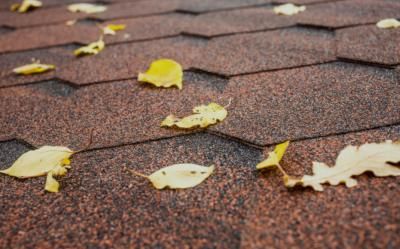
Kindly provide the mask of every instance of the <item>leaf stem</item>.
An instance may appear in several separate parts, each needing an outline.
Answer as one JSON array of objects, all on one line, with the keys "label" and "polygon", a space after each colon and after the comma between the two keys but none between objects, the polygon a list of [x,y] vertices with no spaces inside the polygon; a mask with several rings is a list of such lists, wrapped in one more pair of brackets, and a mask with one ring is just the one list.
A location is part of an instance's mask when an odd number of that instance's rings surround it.
[{"label": "leaf stem", "polygon": [[230,96],[228,104],[224,106],[225,109],[229,107],[231,105],[233,98],[231,97]]},{"label": "leaf stem", "polygon": [[283,177],[289,177],[289,176],[280,164],[281,163],[277,163],[276,165],[281,173],[285,176]]},{"label": "leaf stem", "polygon": [[134,175],[142,177],[148,179],[148,176],[143,174],[131,169],[127,169],[128,171]]},{"label": "leaf stem", "polygon": [[85,147],[79,150],[74,152],[75,153],[79,153],[88,149],[92,144],[93,140],[93,136],[94,128],[91,128],[90,133],[89,139],[87,145],[86,143]]}]

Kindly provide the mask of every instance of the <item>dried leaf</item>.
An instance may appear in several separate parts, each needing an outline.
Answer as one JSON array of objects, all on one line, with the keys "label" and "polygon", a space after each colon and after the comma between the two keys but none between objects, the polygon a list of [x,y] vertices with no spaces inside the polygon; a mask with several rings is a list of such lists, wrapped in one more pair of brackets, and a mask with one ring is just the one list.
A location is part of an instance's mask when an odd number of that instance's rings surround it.
[{"label": "dried leaf", "polygon": [[76,19],[74,20],[70,20],[66,22],[67,27],[68,26],[72,26],[76,24],[77,20]]},{"label": "dried leaf", "polygon": [[42,6],[42,2],[38,0],[23,0],[22,3],[18,3],[11,5],[10,9],[13,11],[21,13],[24,13],[31,9],[38,8]]},{"label": "dried leaf", "polygon": [[273,152],[269,152],[268,158],[265,160],[259,163],[256,167],[257,169],[261,169],[278,166],[289,144],[289,141],[286,141],[286,142],[279,144],[276,146]]},{"label": "dried leaf", "polygon": [[60,185],[57,180],[56,181],[53,177],[53,173],[51,171],[47,173],[46,181],[45,186],[45,190],[49,192],[58,192],[59,190]]},{"label": "dried leaf", "polygon": [[214,166],[206,167],[194,164],[177,164],[165,167],[155,172],[148,176],[141,174],[131,170],[132,173],[139,176],[147,178],[153,185],[157,189],[162,189],[167,187],[173,189],[181,189],[194,187],[202,182],[211,175],[214,170]]},{"label": "dried leaf", "polygon": [[58,192],[59,183],[52,176],[61,176],[65,175],[70,167],[69,165],[70,163],[69,159],[75,152],[66,147],[54,146],[44,146],[38,149],[26,152],[17,159],[12,166],[4,170],[1,170],[0,173],[1,173],[20,178],[26,178],[42,176],[47,174],[47,177],[45,189],[51,192]]},{"label": "dried leaf", "polygon": [[115,35],[116,33],[116,31],[124,30],[126,27],[126,25],[124,24],[108,24],[108,25],[102,28],[104,36],[105,35]]},{"label": "dried leaf", "polygon": [[103,5],[99,5],[87,3],[79,3],[75,4],[72,4],[68,6],[68,10],[72,12],[83,12],[89,14],[97,13],[106,11],[107,9],[107,7]]},{"label": "dried leaf", "polygon": [[167,88],[175,85],[180,89],[182,89],[182,83],[183,73],[182,66],[174,60],[168,59],[160,59],[151,63],[150,68],[144,73],[139,73],[138,78],[139,81],[149,83],[154,85],[158,87],[163,87]]},{"label": "dried leaf", "polygon": [[335,166],[331,167],[327,166],[325,163],[313,162],[313,175],[306,175],[299,179],[290,177],[285,180],[285,186],[292,187],[296,185],[309,186],[318,191],[323,191],[323,188],[321,184],[327,183],[332,185],[336,185],[343,183],[349,188],[357,185],[357,181],[351,177],[360,175],[368,171],[372,172],[376,176],[380,177],[387,176],[400,176],[400,168],[392,165],[390,163],[400,163],[400,143],[392,143],[392,141],[387,141],[379,144],[378,143],[364,144],[359,147],[353,146],[348,146],[340,152],[336,161]]},{"label": "dried leaf", "polygon": [[306,10],[306,7],[304,6],[297,6],[293,4],[289,3],[281,5],[273,8],[273,10],[276,14],[283,15],[293,15],[297,14]]},{"label": "dried leaf", "polygon": [[41,64],[38,62],[34,62],[36,63],[29,64],[13,69],[13,72],[17,74],[27,75],[32,74],[42,73],[47,71],[55,69],[55,67],[54,65],[46,64]]},{"label": "dried leaf", "polygon": [[384,29],[396,28],[400,27],[400,21],[399,21],[395,19],[384,19],[380,21],[376,24],[377,26],[378,27]]},{"label": "dried leaf", "polygon": [[186,129],[195,127],[200,126],[198,127],[204,128],[208,126],[216,123],[225,119],[227,115],[227,112],[225,108],[215,103],[211,103],[207,105],[201,105],[194,108],[193,111],[194,114],[183,118],[178,118],[173,115],[167,116],[165,120],[161,124],[162,127],[170,127],[175,126]]},{"label": "dried leaf", "polygon": [[89,55],[93,55],[97,54],[105,48],[105,44],[102,38],[102,36],[98,41],[94,42],[82,47],[75,50],[74,53],[75,56]]}]

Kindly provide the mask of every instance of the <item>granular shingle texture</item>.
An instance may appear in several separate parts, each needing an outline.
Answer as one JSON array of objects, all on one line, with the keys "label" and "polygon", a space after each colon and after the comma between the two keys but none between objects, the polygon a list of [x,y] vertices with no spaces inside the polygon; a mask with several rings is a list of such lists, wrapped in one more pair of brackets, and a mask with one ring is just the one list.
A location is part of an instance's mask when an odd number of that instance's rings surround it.
[{"label": "granular shingle texture", "polygon": [[[293,0],[292,3],[306,5],[305,11],[293,16],[277,16],[271,9],[287,0],[122,0],[84,1],[107,5],[107,11],[95,14],[70,13],[66,5],[80,1],[42,0],[44,6],[24,14],[9,12],[9,5],[17,1],[3,0],[0,5],[0,169],[6,169],[23,153],[43,145],[63,145],[75,150],[84,149],[93,128],[93,144],[72,157],[72,167],[66,176],[60,178],[61,190],[54,195],[43,190],[45,178],[17,179],[0,174],[0,248],[261,248],[400,248],[399,177],[373,177],[370,173],[357,177],[358,185],[349,189],[344,186],[325,186],[325,191],[320,193],[308,188],[285,189],[280,173],[274,170],[256,171],[254,166],[266,157],[276,144],[289,139],[291,143],[281,165],[292,175],[310,174],[313,160],[333,165],[338,152],[347,145],[400,139],[400,29],[380,29],[374,24],[383,18],[400,18],[400,3],[396,0]],[[179,163],[215,164],[216,172],[197,187],[184,190],[155,190],[146,179],[131,175],[128,168],[148,175],[161,167]],[[224,121],[206,129],[179,130],[159,127],[161,122],[169,113],[181,117],[191,114],[194,106],[215,102],[227,107],[228,116]],[[137,81],[137,74],[146,70],[152,61],[161,58],[175,59],[184,69],[183,90],[159,88]],[[73,51],[83,45],[99,39],[102,27],[108,24],[127,24],[126,29],[103,37],[107,47],[97,55],[74,57]],[[14,74],[12,70],[33,61],[56,65],[56,70],[40,74],[23,76]],[[69,20],[77,20],[73,26],[65,25]]]}]

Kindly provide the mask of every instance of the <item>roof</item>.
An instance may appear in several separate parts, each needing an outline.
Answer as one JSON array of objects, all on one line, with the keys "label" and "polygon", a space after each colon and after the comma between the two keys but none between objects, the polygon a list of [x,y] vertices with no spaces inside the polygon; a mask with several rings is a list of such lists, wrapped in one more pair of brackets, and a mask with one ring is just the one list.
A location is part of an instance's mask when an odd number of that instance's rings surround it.
[{"label": "roof", "polygon": [[[322,194],[309,189],[285,189],[278,171],[256,172],[255,165],[266,157],[276,144],[288,140],[292,141],[281,165],[292,175],[311,173],[312,161],[322,161],[333,165],[339,151],[347,145],[400,139],[400,29],[383,30],[376,27],[376,22],[385,18],[400,18],[400,2],[395,0],[293,0],[293,4],[306,4],[306,11],[294,16],[277,16],[271,10],[285,0],[105,0],[109,10],[96,14],[70,13],[64,5],[80,1],[43,0],[44,7],[25,14],[18,14],[8,11],[10,0],[0,2],[0,168],[5,169],[24,152],[45,145],[63,145],[77,150],[84,147],[89,138],[91,129],[95,128],[91,147],[73,157],[71,170],[61,179],[61,193],[50,194],[43,191],[44,177],[22,180],[0,175],[0,248],[299,248],[398,248],[400,244],[400,201],[400,178],[359,176],[357,187],[327,186]],[[155,190],[147,181],[130,175],[126,169],[131,169],[148,174],[164,166],[185,162],[216,166],[216,172],[198,187],[185,190]],[[160,128],[160,123],[168,114],[187,115],[194,106],[213,101],[226,106],[231,100],[227,120],[204,130],[196,129],[187,131]],[[137,82],[136,76],[158,57],[177,60],[184,68],[184,90],[156,88]],[[106,48],[98,55],[75,58],[73,50],[84,44],[98,40],[99,34],[98,24],[122,23],[128,26],[116,36],[105,36]],[[15,76],[11,69],[31,62],[32,58],[57,66],[55,71],[29,76]],[[67,20],[79,20],[72,26],[65,25]]]}]

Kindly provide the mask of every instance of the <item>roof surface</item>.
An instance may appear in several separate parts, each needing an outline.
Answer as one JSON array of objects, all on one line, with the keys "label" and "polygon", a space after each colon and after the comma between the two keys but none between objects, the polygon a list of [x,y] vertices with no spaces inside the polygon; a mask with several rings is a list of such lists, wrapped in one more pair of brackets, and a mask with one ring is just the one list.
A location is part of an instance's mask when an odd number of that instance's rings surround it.
[{"label": "roof surface", "polygon": [[[400,18],[400,0],[295,0],[291,2],[306,5],[307,10],[295,16],[277,16],[272,11],[273,6],[286,1],[280,0],[103,0],[109,6],[106,12],[95,14],[72,13],[67,11],[66,4],[80,1],[43,0],[44,7],[25,14],[18,14],[8,11],[11,0],[2,0],[0,8],[0,168],[8,168],[23,152],[45,145],[62,145],[78,150],[86,145],[91,128],[95,128],[91,147],[73,157],[71,170],[61,179],[61,191],[55,195],[43,191],[44,177],[22,180],[0,175],[0,248],[338,248],[400,248],[400,178],[391,177],[379,178],[366,174],[357,178],[358,186],[351,188],[326,186],[322,193],[307,189],[285,189],[279,172],[271,171],[256,172],[255,167],[278,142],[292,141],[281,165],[292,175],[311,173],[311,161],[322,161],[332,165],[339,151],[347,145],[400,139],[400,29],[377,29],[376,22],[385,18]],[[185,190],[156,190],[145,180],[133,176],[125,169],[131,169],[148,174],[164,166],[185,162],[216,166],[216,172],[198,187]],[[168,114],[187,115],[194,106],[213,101],[225,106],[232,99],[227,120],[205,130],[184,131],[160,128],[160,123]],[[136,75],[147,68],[150,62],[159,58],[169,58],[178,61],[185,69],[183,90],[157,88],[137,82]],[[106,47],[99,55],[75,58],[72,51],[83,44],[97,40],[100,32],[97,25],[105,23],[124,23],[127,29],[105,39]],[[32,58],[57,66],[55,71],[37,75],[15,76],[11,69],[31,62]],[[76,25],[66,26],[65,21],[76,19]]]}]

